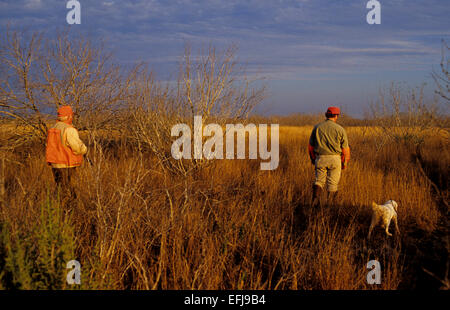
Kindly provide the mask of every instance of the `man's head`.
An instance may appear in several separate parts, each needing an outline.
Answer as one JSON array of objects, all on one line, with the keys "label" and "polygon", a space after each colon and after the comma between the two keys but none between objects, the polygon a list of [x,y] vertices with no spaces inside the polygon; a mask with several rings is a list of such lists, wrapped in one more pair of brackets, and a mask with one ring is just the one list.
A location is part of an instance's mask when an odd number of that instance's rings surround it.
[{"label": "man's head", "polygon": [[66,123],[71,124],[73,119],[73,112],[71,107],[69,106],[61,106],[57,111],[58,117],[58,121],[61,121]]},{"label": "man's head", "polygon": [[329,107],[326,112],[325,115],[327,119],[330,119],[336,121],[338,117],[339,114],[340,116],[340,111],[339,107]]}]

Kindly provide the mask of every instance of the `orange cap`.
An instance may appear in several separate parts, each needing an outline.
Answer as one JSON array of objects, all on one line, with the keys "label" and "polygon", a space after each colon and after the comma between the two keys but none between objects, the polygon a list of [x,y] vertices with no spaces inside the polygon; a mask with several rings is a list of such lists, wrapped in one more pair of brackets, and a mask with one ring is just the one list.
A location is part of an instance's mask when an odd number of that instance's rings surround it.
[{"label": "orange cap", "polygon": [[69,106],[62,106],[57,110],[58,116],[59,117],[69,116],[73,115],[73,112],[71,107]]},{"label": "orange cap", "polygon": [[340,111],[339,107],[329,107],[327,110],[326,114],[339,115],[340,113]]}]

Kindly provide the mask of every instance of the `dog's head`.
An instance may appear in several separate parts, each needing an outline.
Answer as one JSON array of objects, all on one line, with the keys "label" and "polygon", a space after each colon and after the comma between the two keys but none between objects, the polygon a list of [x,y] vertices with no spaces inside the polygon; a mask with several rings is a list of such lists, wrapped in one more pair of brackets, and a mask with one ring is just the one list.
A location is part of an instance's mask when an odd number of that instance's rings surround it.
[{"label": "dog's head", "polygon": [[392,200],[390,200],[385,203],[387,204],[391,204],[396,212],[397,212],[398,205],[396,201]]}]

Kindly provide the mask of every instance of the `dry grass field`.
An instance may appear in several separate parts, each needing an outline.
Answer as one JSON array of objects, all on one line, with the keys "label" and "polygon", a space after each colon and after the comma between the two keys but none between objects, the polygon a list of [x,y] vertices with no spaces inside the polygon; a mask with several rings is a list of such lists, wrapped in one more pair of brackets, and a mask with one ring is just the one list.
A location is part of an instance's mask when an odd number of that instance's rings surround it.
[{"label": "dry grass field", "polygon": [[[166,173],[160,168],[151,153],[137,148],[125,135],[100,135],[95,145],[88,145],[92,164],[84,163],[72,181],[78,197],[71,199],[57,195],[51,172],[44,159],[44,146],[34,141],[2,154],[0,174],[2,181],[0,217],[0,287],[30,289],[245,289],[437,289],[443,286],[448,268],[448,174],[450,159],[447,131],[427,137],[421,147],[420,155],[407,143],[393,141],[380,145],[380,134],[376,127],[347,127],[352,154],[349,168],[343,172],[337,206],[327,206],[325,199],[319,209],[311,210],[313,171],[306,150],[311,127],[286,127],[280,127],[280,164],[275,171],[260,171],[259,160],[216,160],[183,178]],[[367,236],[370,219],[369,206],[372,201],[381,203],[394,198],[399,204],[399,223],[401,234],[387,238],[378,227],[369,242]],[[81,286],[66,285],[66,262],[76,258],[82,265]],[[382,281],[380,285],[368,285],[366,263],[373,259],[379,260],[382,268]],[[6,140],[11,131],[2,125],[0,143]],[[82,140],[88,141],[87,133],[81,132]]]}]

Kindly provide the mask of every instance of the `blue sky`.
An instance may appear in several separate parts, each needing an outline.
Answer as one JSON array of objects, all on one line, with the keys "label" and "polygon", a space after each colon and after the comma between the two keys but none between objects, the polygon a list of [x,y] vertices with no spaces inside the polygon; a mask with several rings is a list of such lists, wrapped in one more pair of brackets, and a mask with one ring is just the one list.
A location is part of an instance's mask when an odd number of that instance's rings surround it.
[{"label": "blue sky", "polygon": [[428,83],[427,92],[431,95],[434,87],[430,71],[439,65],[442,39],[450,42],[450,0],[381,0],[381,25],[367,25],[366,20],[366,0],[246,0],[128,0],[101,0],[95,1],[81,0],[81,25],[68,26],[66,22],[66,0],[28,0],[0,1],[0,27],[4,28],[8,24],[13,28],[20,29],[24,28],[49,31],[70,27],[72,31],[85,33],[96,39],[104,39],[107,46],[112,48],[119,63],[128,64],[140,61],[148,62],[163,80],[173,75],[187,40],[194,47],[211,43],[220,48],[235,44],[239,47],[237,55],[240,61],[246,64],[248,74],[263,77],[269,89],[269,97],[258,110],[265,113],[284,114],[296,112],[320,112],[330,105],[340,105],[350,115],[361,116],[380,87],[387,86],[392,81],[403,82],[410,86],[417,86],[424,82]]}]

